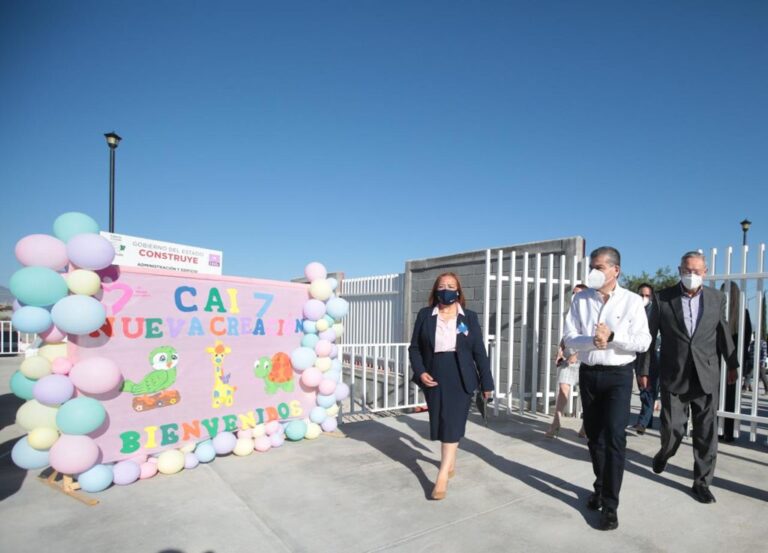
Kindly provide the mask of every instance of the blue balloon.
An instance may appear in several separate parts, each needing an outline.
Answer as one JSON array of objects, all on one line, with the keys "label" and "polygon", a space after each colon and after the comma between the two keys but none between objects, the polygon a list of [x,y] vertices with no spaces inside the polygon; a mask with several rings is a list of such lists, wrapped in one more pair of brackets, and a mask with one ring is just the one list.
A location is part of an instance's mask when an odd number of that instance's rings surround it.
[{"label": "blue balloon", "polygon": [[9,283],[9,288],[18,301],[29,306],[46,307],[54,304],[69,294],[67,284],[62,275],[47,267],[32,266],[20,269],[11,276]]},{"label": "blue balloon", "polygon": [[335,382],[339,382],[340,380],[341,372],[332,368],[331,368],[323,374],[324,378],[332,380]]},{"label": "blue balloon", "polygon": [[338,281],[337,279],[333,277],[329,277],[328,279],[327,277],[327,281],[332,290],[336,290],[336,289],[338,285]]},{"label": "blue balloon", "polygon": [[338,371],[340,373],[342,370],[342,364],[340,358],[336,358],[332,360],[332,361],[330,370],[334,371]]},{"label": "blue balloon", "polygon": [[301,341],[301,346],[309,348],[314,349],[315,345],[316,345],[320,338],[317,334],[305,334]]},{"label": "blue balloon", "polygon": [[72,399],[66,402],[61,405],[56,416],[56,423],[61,432],[66,434],[83,435],[92,432],[100,427],[104,421],[106,416],[105,409],[98,400],[85,396]]},{"label": "blue balloon", "polygon": [[336,320],[340,320],[348,314],[349,305],[347,301],[341,298],[335,297],[336,298],[329,299],[326,305],[326,312]]},{"label": "blue balloon", "polygon": [[68,212],[57,217],[53,224],[54,235],[65,243],[78,234],[89,233],[99,234],[99,227],[97,222],[92,218],[85,214],[77,212]]},{"label": "blue balloon", "polygon": [[61,331],[71,334],[78,335],[88,334],[100,328],[106,320],[106,312],[104,306],[95,298],[83,295],[72,295],[63,298],[56,302],[51,311],[53,322]]},{"label": "blue balloon", "polygon": [[295,348],[291,354],[291,362],[294,369],[301,371],[306,369],[313,365],[317,357],[314,349],[306,347]]},{"label": "blue balloon", "polygon": [[304,320],[302,324],[304,334],[317,334],[316,323],[315,321],[308,320]]},{"label": "blue balloon", "polygon": [[111,485],[113,480],[113,470],[112,465],[97,464],[87,471],[82,473],[78,476],[77,480],[82,490],[92,493],[103,491]]},{"label": "blue balloon", "polygon": [[216,456],[216,452],[211,441],[207,439],[206,441],[199,443],[195,449],[194,453],[198,460],[202,463],[207,463],[213,460]]},{"label": "blue balloon", "polygon": [[50,328],[52,321],[51,315],[49,311],[41,307],[29,306],[24,306],[12,314],[12,323],[15,329],[22,332],[31,333],[41,333]]},{"label": "blue balloon", "polygon": [[321,407],[325,408],[329,408],[336,404],[336,400],[335,395],[324,395],[318,394],[317,399],[317,404]]},{"label": "blue balloon", "polygon": [[311,421],[315,423],[320,424],[327,418],[327,413],[325,408],[319,406],[315,406],[311,411],[309,417]]},{"label": "blue balloon", "polygon": [[328,322],[329,326],[332,326],[337,323],[336,322],[334,318],[331,316],[326,314],[323,318]]},{"label": "blue balloon", "polygon": [[30,400],[34,398],[33,389],[37,381],[29,379],[19,371],[17,371],[11,376],[10,387],[12,392],[18,397],[25,400]]},{"label": "blue balloon", "polygon": [[16,443],[12,449],[11,456],[14,463],[21,468],[27,470],[33,470],[42,468],[49,465],[49,450],[41,451],[37,450],[31,447],[28,442],[28,438],[25,436]]},{"label": "blue balloon", "polygon": [[303,439],[305,434],[306,434],[307,426],[305,422],[301,420],[296,420],[289,422],[285,428],[285,432],[286,438],[292,441],[298,441]]}]

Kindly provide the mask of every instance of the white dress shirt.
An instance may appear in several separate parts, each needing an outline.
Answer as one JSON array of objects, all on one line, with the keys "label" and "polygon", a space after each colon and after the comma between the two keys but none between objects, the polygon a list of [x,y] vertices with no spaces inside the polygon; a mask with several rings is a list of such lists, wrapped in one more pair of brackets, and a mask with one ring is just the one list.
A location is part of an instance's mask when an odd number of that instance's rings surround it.
[{"label": "white dress shirt", "polygon": [[[620,366],[634,361],[637,352],[644,352],[648,350],[651,340],[646,313],[640,296],[617,285],[604,303],[599,290],[589,289],[578,293],[574,296],[571,307],[565,321],[563,341],[566,347],[576,351],[580,362],[590,365]],[[604,322],[614,334],[613,340],[609,342],[606,349],[600,350],[594,345],[595,327],[600,322]]]},{"label": "white dress shirt", "polygon": [[431,315],[437,317],[436,326],[435,346],[434,353],[445,352],[454,352],[456,349],[457,327],[457,319],[459,314],[464,316],[465,314],[460,304],[458,308],[457,316],[446,320],[440,319],[438,306],[435,306]]}]

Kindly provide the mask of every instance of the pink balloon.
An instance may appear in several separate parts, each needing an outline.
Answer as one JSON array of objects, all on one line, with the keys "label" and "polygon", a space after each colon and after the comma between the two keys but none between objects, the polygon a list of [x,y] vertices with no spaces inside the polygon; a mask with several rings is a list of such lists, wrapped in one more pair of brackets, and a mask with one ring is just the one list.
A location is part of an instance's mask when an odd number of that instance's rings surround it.
[{"label": "pink balloon", "polygon": [[118,388],[123,380],[121,372],[115,363],[110,359],[102,357],[93,357],[76,363],[69,373],[69,377],[78,389],[87,394],[101,394],[108,393]]},{"label": "pink balloon", "polygon": [[65,269],[69,262],[66,246],[62,241],[52,236],[43,234],[32,234],[21,239],[16,243],[15,252],[16,257],[21,264],[25,266],[41,266],[57,270]]},{"label": "pink balloon", "polygon": [[337,382],[329,378],[324,378],[320,383],[318,387],[318,392],[322,395],[329,395],[334,394],[337,386]]},{"label": "pink balloon", "polygon": [[55,374],[64,375],[68,375],[73,365],[69,359],[65,357],[58,357],[53,360],[52,365],[52,372]]},{"label": "pink balloon", "polygon": [[301,382],[306,386],[311,388],[319,385],[322,380],[323,376],[321,371],[315,367],[310,367],[303,372],[301,376]]},{"label": "pink balloon", "polygon": [[271,448],[272,446],[269,436],[261,436],[255,440],[255,445],[254,450],[261,452],[265,452]]},{"label": "pink balloon", "polygon": [[321,263],[317,262],[312,262],[306,265],[304,272],[307,279],[311,282],[315,280],[321,279],[325,279],[327,276],[327,270]]},{"label": "pink balloon", "polygon": [[157,474],[158,470],[157,465],[158,464],[147,461],[149,462],[143,463],[140,466],[140,472],[139,479],[145,479],[150,478]]},{"label": "pink balloon", "polygon": [[265,429],[266,434],[268,435],[272,435],[276,433],[279,433],[281,429],[281,424],[277,421],[270,421],[270,422],[266,424]]},{"label": "pink balloon", "polygon": [[148,455],[144,454],[136,454],[128,458],[128,460],[140,465],[145,463],[148,462]]},{"label": "pink balloon", "polygon": [[318,356],[323,357],[327,357],[330,355],[332,348],[332,342],[322,339],[316,343],[315,347],[315,351]]},{"label": "pink balloon", "polygon": [[345,399],[349,396],[350,391],[349,387],[346,383],[340,382],[342,383],[338,383],[334,394],[337,401],[341,401]]},{"label": "pink balloon", "polygon": [[53,469],[63,474],[72,475],[81,473],[86,471],[98,462],[100,451],[94,440],[90,437],[85,435],[76,435],[62,434],[50,449],[49,456],[50,464]]},{"label": "pink balloon", "polygon": [[239,430],[237,433],[237,438],[240,439],[249,438],[253,438],[253,433],[252,429],[242,429],[244,430]]},{"label": "pink balloon", "polygon": [[63,332],[54,325],[52,325],[49,329],[39,334],[45,343],[55,343],[62,342],[67,336],[67,334]]}]

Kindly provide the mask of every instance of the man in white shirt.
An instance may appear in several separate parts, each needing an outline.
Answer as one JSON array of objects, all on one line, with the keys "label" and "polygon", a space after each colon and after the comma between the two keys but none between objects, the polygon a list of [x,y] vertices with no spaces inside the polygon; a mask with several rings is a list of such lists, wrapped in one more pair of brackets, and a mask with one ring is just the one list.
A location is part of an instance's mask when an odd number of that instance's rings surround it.
[{"label": "man in white shirt", "polygon": [[[602,509],[600,527],[605,530],[618,528],[617,510],[625,462],[626,437],[625,428],[629,423],[630,405],[633,382],[633,363],[637,354],[647,351],[651,342],[646,314],[640,296],[619,286],[620,254],[614,247],[599,247],[590,254],[590,271],[586,284],[591,288],[576,295],[566,319],[563,339],[566,347],[576,351],[581,364],[579,378],[584,417],[584,422],[595,477],[594,492],[589,498],[588,507],[594,510]],[[641,385],[647,386],[647,376],[641,376]]]}]

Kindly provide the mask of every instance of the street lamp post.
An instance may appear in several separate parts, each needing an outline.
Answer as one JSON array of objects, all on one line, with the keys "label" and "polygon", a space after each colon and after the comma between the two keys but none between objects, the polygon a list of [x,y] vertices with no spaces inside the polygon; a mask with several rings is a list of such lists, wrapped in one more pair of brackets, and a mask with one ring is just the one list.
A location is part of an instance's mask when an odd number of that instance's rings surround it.
[{"label": "street lamp post", "polygon": [[115,186],[115,151],[122,138],[114,132],[104,134],[110,150],[110,168],[109,201],[109,232],[114,233],[114,208]]},{"label": "street lamp post", "polygon": [[751,224],[751,223],[752,222],[745,218],[744,220],[740,222],[743,232],[743,246],[747,246],[747,234]]}]

